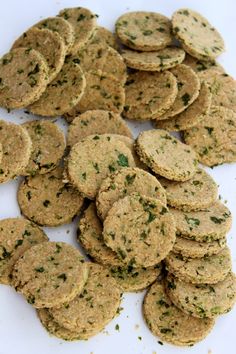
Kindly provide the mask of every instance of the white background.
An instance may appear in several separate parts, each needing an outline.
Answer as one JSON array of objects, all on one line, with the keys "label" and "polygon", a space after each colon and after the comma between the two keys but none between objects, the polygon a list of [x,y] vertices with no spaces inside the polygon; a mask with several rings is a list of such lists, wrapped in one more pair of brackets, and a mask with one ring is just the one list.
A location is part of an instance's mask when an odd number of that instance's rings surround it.
[{"label": "white background", "polygon": [[[49,336],[37,319],[34,309],[24,301],[22,297],[9,287],[0,285],[0,354],[46,354],[50,353],[65,354],[175,354],[183,353],[200,354],[236,354],[236,306],[231,313],[219,318],[212,332],[205,340],[191,348],[179,348],[166,344],[162,346],[158,343],[158,339],[149,332],[142,318],[141,309],[143,294],[126,294],[122,302],[123,311],[119,317],[115,318],[103,332],[88,341],[75,342],[69,343]],[[169,16],[177,9],[181,7],[188,7],[200,12],[208,18],[222,34],[225,40],[227,51],[219,60],[224,66],[228,73],[236,77],[236,48],[235,44],[236,10],[236,0],[209,0],[205,1],[197,0],[142,0],[89,0],[85,1],[75,0],[0,0],[0,31],[1,35],[0,48],[0,55],[8,51],[14,39],[34,23],[45,17],[56,15],[64,7],[82,6],[87,7],[99,15],[98,23],[112,30],[116,18],[124,12],[134,10],[149,10],[159,12]],[[232,212],[236,221],[236,164],[226,165],[209,170],[219,185],[219,193]],[[16,193],[18,181],[14,181],[0,186],[0,218],[20,216],[20,212],[16,200]],[[51,240],[65,241],[76,245],[76,223],[62,227],[45,229]],[[30,118],[23,112],[14,112],[9,114],[0,109],[0,118],[20,123]],[[236,269],[236,222],[234,222],[233,227],[228,237],[228,242],[230,246],[235,270]],[[132,124],[135,135],[140,128],[145,129],[151,128],[148,124],[141,125]],[[59,124],[66,131],[66,124],[61,118]],[[120,330],[115,330],[115,324],[119,324]]]}]

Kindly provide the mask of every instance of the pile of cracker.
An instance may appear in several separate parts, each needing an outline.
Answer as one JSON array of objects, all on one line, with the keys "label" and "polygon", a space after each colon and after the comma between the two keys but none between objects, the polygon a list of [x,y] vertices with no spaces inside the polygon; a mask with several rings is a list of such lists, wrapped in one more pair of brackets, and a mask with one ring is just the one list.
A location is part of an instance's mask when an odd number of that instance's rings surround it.
[{"label": "pile of cracker", "polygon": [[[126,13],[116,21],[116,36],[106,29],[95,24],[97,15],[84,8],[63,9],[58,16],[45,19],[33,26],[16,40],[11,49],[0,61],[0,105],[10,110],[24,107],[39,118],[20,125],[0,120],[0,183],[5,183],[19,175],[24,177],[19,186],[17,197],[23,218],[0,219],[0,282],[15,287],[36,310],[41,322],[49,333],[66,340],[87,339],[97,334],[118,314],[122,293],[146,290],[143,305],[143,316],[150,330],[160,339],[175,345],[192,345],[206,337],[214,325],[217,316],[229,312],[236,301],[236,278],[232,271],[232,261],[226,238],[231,227],[232,217],[228,208],[218,199],[218,188],[211,176],[199,166],[199,162],[211,166],[225,162],[236,161],[235,120],[236,83],[214,59],[224,50],[224,43],[219,33],[199,14],[186,8],[175,12],[171,20],[157,13],[145,12]],[[79,215],[77,239],[79,250],[63,242],[50,242],[40,226],[54,227],[72,222]],[[123,117],[133,120],[152,120],[156,128],[141,132],[135,141]],[[69,123],[67,138],[53,121],[40,118],[63,116]],[[182,131],[185,144],[168,132]]]}]

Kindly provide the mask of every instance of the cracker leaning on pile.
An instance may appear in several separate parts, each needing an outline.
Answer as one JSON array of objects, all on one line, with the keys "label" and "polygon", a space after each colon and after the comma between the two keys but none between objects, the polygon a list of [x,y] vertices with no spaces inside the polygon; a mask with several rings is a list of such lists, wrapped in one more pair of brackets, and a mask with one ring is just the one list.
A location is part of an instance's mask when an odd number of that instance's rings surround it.
[{"label": "cracker leaning on pile", "polygon": [[[116,34],[119,44],[111,32],[95,23],[97,15],[84,8],[63,9],[58,16],[40,21],[17,39],[10,50],[0,61],[0,105],[8,110],[26,107],[28,111],[42,117],[64,116],[70,123],[66,141],[63,133],[52,121],[40,119],[19,125],[0,120],[0,182],[5,183],[19,175],[25,176],[18,190],[18,201],[23,217],[0,220],[0,282],[14,286],[36,310],[40,320],[49,333],[66,340],[87,339],[101,331],[118,313],[122,292],[147,290],[143,305],[143,316],[150,330],[160,339],[176,345],[192,345],[201,340],[211,331],[218,316],[231,310],[236,300],[236,279],[232,271],[232,261],[226,239],[232,223],[232,216],[227,207],[218,200],[217,184],[197,162],[210,166],[236,161],[236,83],[214,59],[224,51],[224,43],[219,33],[199,14],[186,8],[175,12],[171,20],[157,13],[145,12],[126,13],[116,21]],[[91,262],[86,261],[77,249],[63,242],[50,242],[40,226],[56,226],[68,223],[82,212],[78,226],[78,242]],[[141,132],[135,142],[122,116],[130,120],[153,120],[155,129]],[[167,131],[180,131],[186,144],[171,135]],[[90,204],[83,208],[85,199],[90,200]]]}]

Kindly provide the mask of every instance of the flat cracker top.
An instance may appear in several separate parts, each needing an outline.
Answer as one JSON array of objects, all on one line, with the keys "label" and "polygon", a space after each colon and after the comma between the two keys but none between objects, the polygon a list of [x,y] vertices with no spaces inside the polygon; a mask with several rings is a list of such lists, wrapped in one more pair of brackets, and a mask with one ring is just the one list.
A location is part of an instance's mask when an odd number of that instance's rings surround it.
[{"label": "flat cracker top", "polygon": [[117,19],[115,26],[116,28],[116,33],[122,43],[133,49],[144,51],[151,51],[161,49],[169,45],[172,41],[171,28],[171,24],[170,20],[166,17],[158,13],[150,12],[138,11],[140,12],[130,12],[126,13]]},{"label": "flat cracker top", "polygon": [[179,9],[173,14],[172,18],[173,32],[181,42],[185,50],[191,55],[199,59],[213,59],[219,55],[224,51],[224,42],[221,36],[217,30],[208,22],[209,21],[197,12],[189,9]]}]

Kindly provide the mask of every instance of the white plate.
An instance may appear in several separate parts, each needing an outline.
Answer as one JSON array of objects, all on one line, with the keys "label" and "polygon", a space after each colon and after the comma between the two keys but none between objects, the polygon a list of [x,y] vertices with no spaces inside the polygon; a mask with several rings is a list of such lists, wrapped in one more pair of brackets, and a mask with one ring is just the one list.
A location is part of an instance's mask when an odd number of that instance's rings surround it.
[{"label": "white plate", "polygon": [[[119,317],[115,318],[102,333],[87,341],[69,343],[49,336],[37,319],[34,309],[24,301],[22,297],[9,287],[0,285],[0,354],[47,354],[51,353],[64,354],[175,354],[183,353],[200,354],[236,354],[235,334],[236,322],[236,307],[228,314],[219,318],[212,332],[205,340],[191,348],[178,348],[164,343],[163,347],[158,342],[158,338],[154,337],[147,328],[142,318],[141,307],[143,294],[126,294],[122,302],[123,310]],[[235,36],[236,14],[236,0],[210,0],[206,1],[192,0],[181,0],[177,1],[169,0],[128,0],[124,1],[98,0],[88,0],[84,1],[74,0],[42,0],[38,1],[26,0],[1,0],[0,29],[1,36],[0,53],[3,54],[8,51],[14,39],[31,25],[43,18],[56,15],[63,7],[83,6],[89,8],[99,15],[98,23],[113,30],[115,19],[128,10],[147,10],[156,11],[169,16],[179,7],[189,7],[202,13],[217,27],[222,34],[226,42],[227,52],[221,56],[220,61],[231,75],[236,75],[236,68],[235,61],[236,55]],[[225,165],[208,170],[219,185],[219,192],[224,202],[225,199],[236,221],[236,164]],[[0,218],[20,216],[20,212],[16,200],[16,192],[19,181],[14,181],[4,185],[0,185]],[[56,228],[44,228],[51,240],[65,241],[75,245],[76,228],[75,223]],[[14,122],[21,123],[31,118],[22,111],[11,113],[1,110],[0,117]],[[236,222],[228,236],[228,242],[231,249],[234,267],[236,271]],[[136,135],[140,129],[150,129],[149,123],[143,125],[131,124]],[[59,125],[66,129],[66,123],[60,119]],[[119,323],[119,332],[114,328]]]}]

